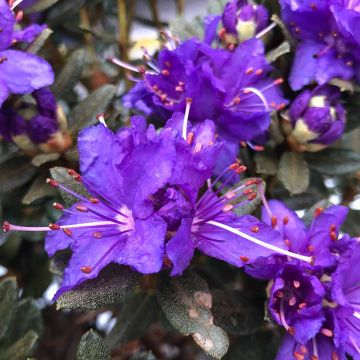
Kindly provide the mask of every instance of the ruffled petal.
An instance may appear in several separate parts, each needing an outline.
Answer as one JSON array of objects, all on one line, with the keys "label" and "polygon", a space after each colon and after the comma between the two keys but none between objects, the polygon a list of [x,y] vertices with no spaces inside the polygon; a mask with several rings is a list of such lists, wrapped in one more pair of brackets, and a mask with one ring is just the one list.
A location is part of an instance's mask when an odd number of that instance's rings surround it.
[{"label": "ruffled petal", "polygon": [[177,231],[176,235],[167,243],[166,248],[166,255],[171,261],[173,265],[171,273],[172,276],[178,275],[182,274],[184,270],[188,267],[193,256],[195,248],[195,244],[191,238],[191,234],[192,218],[184,218],[180,226]]},{"label": "ruffled petal", "polygon": [[31,54],[16,50],[7,50],[0,52],[0,57],[5,57],[8,59],[1,64],[0,65],[0,78],[7,88],[9,92],[16,94],[26,94],[38,89],[52,84],[54,80],[54,74],[50,64],[41,58]]},{"label": "ruffled petal", "polygon": [[0,27],[2,30],[0,34],[0,51],[5,49],[11,45],[13,38],[13,30],[16,22],[13,14],[9,7],[9,4],[4,0],[0,0]]}]

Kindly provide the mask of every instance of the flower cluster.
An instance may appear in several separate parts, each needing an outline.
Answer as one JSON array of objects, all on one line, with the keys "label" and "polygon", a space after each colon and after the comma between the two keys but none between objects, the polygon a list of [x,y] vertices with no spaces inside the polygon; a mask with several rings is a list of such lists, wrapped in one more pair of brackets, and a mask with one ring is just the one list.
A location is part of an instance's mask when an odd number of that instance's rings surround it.
[{"label": "flower cluster", "polygon": [[[111,263],[127,266],[142,274],[169,272],[170,276],[180,276],[189,266],[196,251],[243,269],[248,275],[268,281],[268,308],[273,320],[287,332],[277,358],[302,360],[343,359],[349,354],[356,359],[360,359],[360,276],[355,269],[360,256],[360,241],[340,232],[340,228],[347,215],[348,209],[340,205],[317,210],[309,227],[293,211],[277,200],[266,201],[263,179],[243,177],[248,168],[238,158],[240,145],[247,144],[256,151],[267,140],[272,114],[280,111],[288,125],[287,141],[297,151],[319,151],[341,137],[345,126],[345,113],[339,89],[329,83],[335,76],[348,81],[357,77],[360,57],[357,25],[360,9],[357,1],[313,1],[281,0],[282,16],[298,41],[289,83],[294,91],[300,90],[288,108],[280,86],[284,80],[273,76],[274,68],[268,63],[262,37],[276,25],[269,22],[269,15],[265,7],[241,0],[227,3],[223,14],[206,17],[205,40],[190,39],[181,43],[167,34],[167,44],[154,59],[144,49],[144,66],[137,67],[114,58],[112,62],[136,74],[128,77],[137,83],[122,99],[126,107],[140,111],[162,125],[158,130],[142,116],[132,116],[129,127],[111,131],[101,117],[100,124],[83,129],[78,136],[79,172],[68,168],[68,174],[83,185],[88,194],[81,194],[51,178],[48,183],[78,200],[69,208],[59,203],[52,204],[63,213],[59,221],[46,227],[19,226],[5,221],[3,231],[46,231],[45,248],[49,256],[69,248],[72,254],[63,276],[62,284],[54,299],[97,276],[102,269]],[[0,0],[0,134],[5,140],[17,143],[25,139],[33,145],[50,147],[61,130],[57,120],[55,97],[46,87],[53,79],[51,68],[44,60],[20,50],[8,49],[17,42],[31,42],[43,27],[35,25],[18,32],[13,29],[20,18],[4,0]],[[36,104],[36,114],[26,119],[11,106],[10,94],[32,94]],[[257,200],[263,203],[262,220],[248,214],[243,208]]]},{"label": "flower cluster", "polygon": [[345,353],[351,354],[356,359],[359,355],[359,340],[360,336],[358,304],[359,294],[359,276],[354,267],[359,256],[359,244],[358,239],[351,239],[348,235],[341,236],[339,230],[347,214],[347,208],[340,206],[333,206],[327,209],[318,208],[315,212],[315,218],[308,228],[295,213],[277,200],[271,200],[263,209],[262,219],[265,223],[270,224],[277,218],[275,229],[279,231],[287,248],[293,252],[314,257],[314,261],[312,265],[279,255],[272,256],[248,267],[247,272],[256,277],[270,280],[269,287],[269,310],[274,320],[287,331],[277,357],[278,360],[293,359],[345,359]]},{"label": "flower cluster", "polygon": [[314,81],[320,85],[324,85],[334,78],[349,80],[354,79],[358,80],[360,55],[359,30],[357,24],[360,19],[359,1],[355,0],[303,1],[281,0],[282,16],[295,38],[299,41],[291,74],[289,80],[293,89],[298,90]]}]

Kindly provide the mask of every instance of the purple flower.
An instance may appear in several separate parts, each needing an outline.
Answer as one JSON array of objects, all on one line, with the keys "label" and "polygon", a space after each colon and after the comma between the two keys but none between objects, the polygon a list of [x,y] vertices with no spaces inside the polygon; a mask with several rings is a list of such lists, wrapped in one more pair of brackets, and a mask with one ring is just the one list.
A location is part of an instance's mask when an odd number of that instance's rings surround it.
[{"label": "purple flower", "polygon": [[282,326],[294,337],[295,341],[299,342],[303,344],[316,335],[320,329],[324,320],[324,316],[322,312],[322,302],[325,292],[324,288],[317,276],[311,274],[310,269],[294,264],[285,264],[277,274],[270,291],[269,308],[272,315],[278,324]]},{"label": "purple flower", "polygon": [[289,116],[293,129],[291,136],[307,151],[318,151],[324,148],[340,138],[344,130],[345,120],[345,111],[340,101],[341,92],[338,88],[327,86],[322,86],[311,90],[304,90],[291,104],[289,111]]},{"label": "purple flower", "polygon": [[346,352],[356,359],[360,358],[360,308],[359,304],[360,294],[360,275],[358,270],[358,266],[360,259],[360,244],[358,239],[353,239],[349,244],[347,251],[343,255],[336,270],[332,275],[332,289],[331,293],[333,302],[338,305],[334,309],[334,313],[336,318],[339,323],[342,330],[342,342]]},{"label": "purple flower", "polygon": [[[322,268],[334,265],[337,257],[332,253],[332,248],[339,235],[340,228],[348,212],[348,208],[341,206],[332,206],[325,210],[321,208],[317,209],[314,215],[314,220],[308,228],[294,211],[288,208],[281,202],[277,200],[270,200],[268,203],[264,201],[265,205],[262,210],[262,221],[266,224],[271,225],[275,230],[279,231],[286,247],[289,251],[313,258],[312,264],[316,267]],[[246,268],[246,272],[255,277],[266,279],[272,279],[276,274],[288,260],[286,257],[275,255],[257,262]]]},{"label": "purple flower", "polygon": [[279,349],[277,356],[275,360],[287,360],[291,359],[298,360],[320,360],[324,359],[335,360],[346,360],[345,353],[342,347],[336,346],[336,338],[338,337],[336,320],[330,311],[325,311],[325,319],[319,332],[305,343],[297,342],[295,338],[289,334],[285,336]]},{"label": "purple flower", "polygon": [[44,60],[32,54],[23,51],[9,49],[12,44],[19,41],[30,42],[43,30],[44,26],[34,25],[29,27],[21,31],[15,31],[16,17],[5,0],[0,0],[0,26],[1,30],[0,35],[0,107],[10,94],[23,94],[30,93],[34,90],[47,86],[53,83],[54,75],[50,65]]},{"label": "purple flower", "polygon": [[[101,269],[111,262],[127,265],[142,273],[152,273],[160,271],[164,264],[172,267],[171,275],[181,274],[189,264],[195,249],[239,267],[263,257],[278,253],[299,259],[298,255],[284,249],[283,243],[278,233],[251,216],[237,216],[233,211],[237,208],[252,201],[257,195],[248,186],[259,183],[253,180],[219,195],[228,185],[218,183],[223,174],[213,181],[208,180],[209,189],[199,199],[199,193],[205,181],[210,177],[222,144],[216,141],[214,124],[210,121],[192,126],[182,114],[175,114],[159,134],[152,125],[146,128],[145,119],[133,116],[131,129],[121,129],[115,134],[102,125],[91,127],[82,131],[78,142],[80,157],[81,176],[71,169],[69,173],[76,179],[83,182],[91,197],[86,198],[75,193],[53,180],[49,180],[50,184],[70,193],[80,200],[68,210],[59,204],[53,206],[65,212],[58,223],[43,227],[31,228],[4,223],[4,230],[35,231],[51,231],[46,238],[46,250],[51,257],[58,251],[70,247],[74,253],[65,272],[62,286],[56,296],[97,275]],[[222,173],[230,173],[229,180],[246,169],[239,164],[235,163]],[[301,260],[312,262],[310,257],[300,256]]]},{"label": "purple flower", "polygon": [[[279,89],[282,79],[273,80],[269,76],[272,68],[267,62],[264,55],[264,46],[260,40],[253,39],[240,44],[233,52],[229,51],[211,48],[195,39],[191,39],[181,44],[173,50],[165,49],[161,51],[157,62],[149,57],[147,62],[151,70],[142,72],[143,79],[124,98],[125,105],[143,111],[148,115],[152,113],[165,121],[173,111],[185,111],[187,99],[192,99],[190,115],[191,122],[195,124],[207,119],[214,121],[217,133],[227,142],[226,147],[230,161],[221,166],[230,165],[235,159],[237,154],[239,141],[250,141],[266,133],[270,123],[270,112],[285,107],[285,102]],[[132,70],[138,69],[115,60],[113,61]],[[235,68],[238,76],[233,76]]]},{"label": "purple flower", "polygon": [[219,36],[229,47],[255,37],[255,35],[265,28],[269,21],[269,17],[267,9],[261,5],[249,4],[249,2],[245,0],[232,0],[226,4],[222,16],[211,15],[205,18],[205,35],[204,42],[210,45],[217,36],[217,31],[220,20],[222,20],[223,28],[220,32]]},{"label": "purple flower", "polygon": [[281,0],[282,16],[293,34],[299,41],[290,78],[290,83],[293,90],[298,90],[314,81],[321,85],[325,84],[334,78],[340,78],[346,80],[359,79],[360,51],[359,40],[360,30],[357,24],[360,20],[360,13],[358,8],[357,1],[327,1],[321,0],[305,1]]}]

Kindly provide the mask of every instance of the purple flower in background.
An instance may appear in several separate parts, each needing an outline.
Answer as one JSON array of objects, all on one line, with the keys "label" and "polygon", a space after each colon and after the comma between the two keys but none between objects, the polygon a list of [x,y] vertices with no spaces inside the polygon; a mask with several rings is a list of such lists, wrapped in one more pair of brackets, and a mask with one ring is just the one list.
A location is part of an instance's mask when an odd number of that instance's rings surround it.
[{"label": "purple flower in background", "polygon": [[[44,152],[62,152],[68,149],[72,142],[70,135],[64,130],[59,128],[59,123],[57,117],[57,105],[56,100],[52,92],[47,88],[42,88],[33,92],[32,96],[36,102],[36,107],[31,104],[23,103],[15,110],[14,105],[9,101],[4,103],[0,111],[0,135],[6,141],[11,141],[15,143],[29,155],[37,154],[40,150]],[[26,116],[31,113],[31,118]]]},{"label": "purple flower in background", "polygon": [[13,44],[17,42],[31,42],[44,28],[44,26],[34,25],[28,27],[21,31],[15,31],[14,28],[17,21],[13,11],[5,0],[0,0],[0,26],[1,30],[0,35],[0,108],[10,94],[23,94],[30,93],[34,90],[47,86],[53,83],[54,79],[54,75],[50,65],[44,60],[32,54],[23,51],[10,49]]},{"label": "purple flower in background", "polygon": [[[250,141],[265,134],[270,124],[270,115],[272,111],[282,109],[286,102],[283,98],[279,89],[282,79],[273,80],[269,76],[272,68],[267,62],[264,55],[264,47],[261,41],[255,39],[247,41],[241,44],[233,51],[214,49],[195,39],[191,39],[181,44],[173,50],[165,49],[161,51],[157,62],[148,56],[148,65],[152,70],[142,71],[143,79],[124,98],[125,107],[133,107],[148,114],[153,113],[165,121],[173,111],[184,111],[186,106],[186,99],[192,99],[190,119],[193,124],[201,122],[205,119],[211,119],[216,124],[216,131],[220,138],[226,141],[224,152],[222,156],[226,161],[220,163],[223,168],[234,162],[238,152],[239,141]],[[120,65],[136,71],[138,69],[118,61],[112,60]]]},{"label": "purple flower in background", "polygon": [[359,79],[360,51],[360,45],[359,40],[360,32],[358,24],[360,20],[360,13],[357,1],[335,0],[327,1],[321,0],[305,1],[281,0],[282,12],[282,17],[289,27],[292,33],[299,41],[290,78],[290,83],[293,90],[298,90],[314,81],[321,85],[325,84],[334,78],[340,78],[346,80]]},{"label": "purple flower in background", "polygon": [[237,44],[255,37],[255,35],[265,28],[269,21],[269,15],[267,10],[264,6],[250,3],[246,0],[233,0],[226,4],[222,15],[210,15],[205,18],[205,43],[210,44],[216,39],[217,35],[218,26],[221,20],[223,27],[220,31],[219,37],[226,43],[228,47]]},{"label": "purple flower in background", "polygon": [[323,86],[310,90],[305,90],[299,95],[295,99],[291,104],[289,110],[289,117],[293,130],[290,135],[307,151],[318,151],[324,148],[340,138],[344,130],[345,120],[345,111],[340,101],[341,94],[339,88],[328,86]]}]

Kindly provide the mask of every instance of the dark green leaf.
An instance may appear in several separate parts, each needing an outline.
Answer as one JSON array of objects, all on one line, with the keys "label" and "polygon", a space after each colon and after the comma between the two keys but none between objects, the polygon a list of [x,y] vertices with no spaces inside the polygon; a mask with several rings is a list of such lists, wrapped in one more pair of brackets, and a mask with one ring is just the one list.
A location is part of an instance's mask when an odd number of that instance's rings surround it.
[{"label": "dark green leaf", "polygon": [[246,336],[239,337],[236,341],[230,348],[228,353],[224,359],[227,360],[238,360],[242,359],[251,360],[274,360],[278,351],[282,336],[276,332],[268,331],[262,331]]},{"label": "dark green leaf", "polygon": [[359,236],[360,232],[360,211],[358,210],[352,210],[350,209],[349,213],[341,229],[352,236],[356,237]]},{"label": "dark green leaf", "polygon": [[[50,169],[50,171],[52,178],[67,188],[80,195],[85,197],[89,196],[83,184],[75,180],[67,173],[67,169],[62,167],[55,167]],[[78,198],[60,189],[60,193],[65,202],[67,206],[71,206],[76,203],[80,200]]]},{"label": "dark green leaf", "polygon": [[48,22],[55,23],[64,22],[70,18],[68,17],[72,15],[78,13],[80,9],[84,6],[85,0],[63,0],[58,2],[58,4],[57,4],[50,9],[48,17]]},{"label": "dark green leaf", "polygon": [[61,155],[58,153],[47,153],[45,154],[40,154],[36,156],[32,159],[32,164],[37,167],[39,167],[44,164],[48,162],[54,161],[59,159]]},{"label": "dark green leaf", "polygon": [[52,273],[57,275],[62,276],[65,269],[66,268],[71,257],[71,251],[69,250],[61,250],[63,251],[58,251],[51,260],[49,269]]},{"label": "dark green leaf", "polygon": [[218,359],[222,358],[227,351],[229,344],[227,334],[221,329],[213,324],[213,317],[211,312],[212,304],[212,296],[206,283],[198,274],[187,272],[182,276],[171,278],[163,278],[158,290],[158,300],[169,322],[180,332],[185,335],[191,335],[197,344],[206,352],[210,355]]},{"label": "dark green leaf", "polygon": [[69,129],[71,134],[77,134],[77,132],[83,128],[97,123],[96,116],[104,112],[110,103],[114,96],[116,91],[116,87],[112,85],[105,85],[91,93],[88,97],[77,105],[72,111],[69,118]]},{"label": "dark green leaf", "polygon": [[278,161],[276,156],[274,152],[270,149],[267,149],[262,152],[257,152],[255,155],[256,170],[258,174],[272,175],[276,175],[278,167]]},{"label": "dark green leaf", "polygon": [[114,264],[110,264],[100,272],[96,278],[87,281],[75,288],[61,295],[57,301],[57,309],[67,308],[88,310],[89,309],[99,309],[111,305],[119,303],[123,300],[125,296],[129,294],[137,283],[139,279],[139,274],[125,267]]},{"label": "dark green leaf", "polygon": [[27,183],[32,179],[36,172],[36,168],[30,162],[29,158],[25,157],[17,157],[15,158],[11,158],[4,162],[0,164],[0,198],[5,194]]},{"label": "dark green leaf", "polygon": [[250,296],[244,291],[231,291],[215,290],[211,290],[213,301],[212,311],[214,318],[214,323],[229,333],[237,335],[246,335],[254,332],[264,324],[264,314],[263,312],[264,306],[263,302],[254,296]]},{"label": "dark green leaf", "polygon": [[3,352],[0,352],[0,360],[23,360],[27,358],[33,354],[35,346],[38,340],[38,336],[35,331],[31,330],[26,333],[26,335],[17,341],[10,347]]},{"label": "dark green leaf", "polygon": [[47,184],[45,180],[42,176],[38,177],[34,181],[26,194],[23,198],[22,203],[26,205],[30,205],[31,204],[35,201],[42,198],[47,197],[54,196],[57,194],[56,190]]},{"label": "dark green leaf", "polygon": [[150,351],[148,352],[142,352],[134,355],[129,359],[132,360],[156,360],[156,358],[152,352]]},{"label": "dark green leaf", "polygon": [[83,70],[85,65],[85,51],[81,49],[73,52],[73,53],[68,59],[66,64],[59,75],[58,75],[55,83],[52,88],[53,91],[56,97],[62,98],[63,96],[67,95],[79,81],[82,75]]},{"label": "dark green leaf", "polygon": [[98,333],[91,329],[91,330],[84,334],[81,339],[77,352],[76,356],[76,360],[111,360],[110,354],[104,343],[103,339]]},{"label": "dark green leaf", "polygon": [[31,355],[38,337],[37,333],[41,333],[42,329],[42,320],[41,313],[34,302],[30,299],[24,299],[20,300],[15,278],[7,278],[0,282],[0,360],[22,360]]},{"label": "dark green leaf", "polygon": [[349,174],[354,172],[360,170],[360,154],[346,149],[340,149],[330,148],[316,153],[309,153],[305,156],[310,168],[311,169],[318,172],[322,174],[332,176],[337,175],[339,176]]},{"label": "dark green leaf", "polygon": [[124,344],[141,336],[152,322],[158,306],[155,295],[139,292],[128,299],[117,318],[117,321],[114,327],[106,338],[105,341],[108,347],[111,349],[121,344]]},{"label": "dark green leaf", "polygon": [[299,194],[304,192],[307,190],[309,183],[309,170],[306,162],[302,154],[291,152],[285,152],[282,156],[280,160],[278,174],[279,179],[287,190],[292,194]]},{"label": "dark green leaf", "polygon": [[53,5],[59,1],[60,0],[37,0],[35,4],[30,7],[31,8],[26,9],[26,13],[32,13],[39,12],[45,10]]}]

